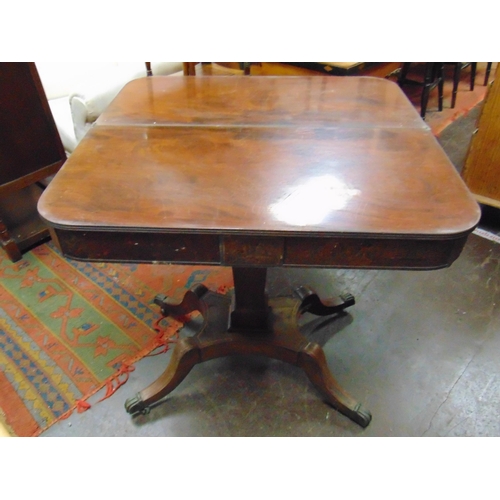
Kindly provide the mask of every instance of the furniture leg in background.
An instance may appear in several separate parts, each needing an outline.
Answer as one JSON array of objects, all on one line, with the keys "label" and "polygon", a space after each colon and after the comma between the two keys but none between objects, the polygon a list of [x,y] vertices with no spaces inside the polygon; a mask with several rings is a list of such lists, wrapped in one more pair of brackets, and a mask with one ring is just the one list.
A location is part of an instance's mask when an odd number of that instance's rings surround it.
[{"label": "furniture leg in background", "polygon": [[420,114],[423,119],[425,118],[430,91],[437,87],[438,89],[438,108],[441,112],[443,108],[443,86],[444,88],[443,73],[444,63],[432,63],[428,62],[424,63],[424,71],[423,80],[419,81],[408,78],[408,74],[412,63],[406,61],[402,66],[398,79],[398,83],[400,87],[408,84],[413,85],[418,85],[422,87],[421,102],[421,110]]},{"label": "furniture leg in background", "polygon": [[15,262],[21,259],[22,255],[20,250],[16,242],[12,237],[7,228],[0,218],[0,242],[2,246],[6,252],[8,256],[11,261]]},{"label": "furniture leg in background", "polygon": [[471,67],[470,83],[469,85],[470,91],[473,91],[475,86],[475,80],[477,68],[477,62],[465,62],[467,63],[459,62],[452,63],[446,63],[454,65],[453,80],[453,86],[452,93],[451,108],[455,107],[458,89],[459,83],[460,81],[461,71],[469,66]]},{"label": "furniture leg in background", "polygon": [[487,65],[485,75],[484,86],[487,86],[489,82],[489,78],[491,70],[492,64],[492,62],[488,62]]}]

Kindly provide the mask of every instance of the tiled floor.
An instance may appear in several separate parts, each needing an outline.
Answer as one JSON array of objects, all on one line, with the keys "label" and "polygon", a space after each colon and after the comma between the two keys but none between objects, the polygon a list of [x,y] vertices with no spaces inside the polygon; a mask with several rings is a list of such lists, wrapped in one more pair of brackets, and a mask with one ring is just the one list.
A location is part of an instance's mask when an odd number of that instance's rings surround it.
[{"label": "tiled floor", "polygon": [[[95,405],[87,413],[77,414],[47,430],[42,436],[500,436],[500,428],[500,245],[472,234],[460,258],[449,269],[425,272],[392,271],[272,269],[268,276],[269,295],[289,294],[295,286],[307,283],[323,296],[335,295],[345,290],[355,294],[357,302],[344,316],[328,321],[316,321],[312,326],[324,326],[311,334],[324,347],[331,370],[341,384],[373,412],[373,420],[365,430],[361,428],[325,404],[299,369],[262,357],[233,357],[210,361],[196,366],[179,387],[147,415],[132,418],[123,410],[124,401],[158,377],[168,362],[170,353],[145,359],[138,363],[128,382],[111,398]],[[441,144],[460,171],[474,126],[475,112],[455,123],[441,136]],[[500,228],[500,220],[497,211],[488,210],[488,228]]]}]

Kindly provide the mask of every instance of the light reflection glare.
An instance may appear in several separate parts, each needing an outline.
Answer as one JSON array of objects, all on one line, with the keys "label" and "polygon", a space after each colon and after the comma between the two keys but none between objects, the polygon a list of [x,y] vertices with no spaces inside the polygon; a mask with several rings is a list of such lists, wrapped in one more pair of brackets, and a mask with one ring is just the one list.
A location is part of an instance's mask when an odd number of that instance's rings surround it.
[{"label": "light reflection glare", "polygon": [[269,210],[276,219],[291,225],[300,226],[316,225],[322,222],[332,211],[343,209],[350,199],[361,192],[357,189],[348,188],[344,183],[340,181],[332,175],[324,175],[310,179],[306,182],[292,189],[292,191],[282,199],[274,204],[270,205]]}]

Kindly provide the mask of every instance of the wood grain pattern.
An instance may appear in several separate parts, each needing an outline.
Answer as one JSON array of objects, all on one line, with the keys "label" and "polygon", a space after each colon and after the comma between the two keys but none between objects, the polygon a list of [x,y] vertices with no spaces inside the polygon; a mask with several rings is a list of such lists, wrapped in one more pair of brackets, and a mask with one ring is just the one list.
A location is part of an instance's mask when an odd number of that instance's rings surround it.
[{"label": "wood grain pattern", "polygon": [[498,118],[500,113],[500,68],[497,67],[496,75],[486,97],[478,124],[478,131],[473,137],[462,175],[467,185],[480,202],[500,208],[500,122]]},{"label": "wood grain pattern", "polygon": [[[363,268],[376,264],[377,256],[362,246],[362,238],[389,252],[381,265],[411,268],[412,257],[405,261],[404,254],[413,255],[416,268],[447,266],[479,219],[479,208],[434,137],[395,83],[374,78],[308,77],[202,77],[190,78],[148,77],[129,83],[91,130],[45,192],[39,204],[40,214],[56,229],[62,245],[75,251],[78,245],[68,245],[79,234],[102,257],[97,241],[114,232],[123,235],[151,234],[150,250],[142,243],[144,258],[182,262],[167,249],[164,258],[157,256],[164,234],[218,235],[218,252],[214,241],[207,246],[211,261],[229,265],[334,265],[334,253],[324,250],[316,264],[304,258],[303,239],[298,250],[290,238],[324,238],[318,248],[326,249],[337,236],[350,257],[340,261],[353,267],[361,254]],[[140,254],[133,249],[126,259],[124,248],[131,249],[127,237],[119,236],[112,252],[118,259],[137,260]],[[452,240],[443,253],[428,251],[430,240],[437,246]],[[277,239],[262,241],[261,247],[247,243],[248,238],[264,237]],[[412,248],[411,240],[425,242]],[[71,237],[64,238],[64,231],[71,231]]]},{"label": "wood grain pattern", "polygon": [[319,127],[343,125],[365,127],[412,127],[428,129],[397,84],[384,79],[364,77],[347,78],[326,76],[296,77],[281,77],[265,76],[256,78],[212,76],[200,76],[191,79],[160,77],[136,79],[125,86],[110,106],[97,120],[98,125],[144,125],[149,126],[176,125],[251,126],[259,125],[268,127],[285,126],[310,126]]},{"label": "wood grain pattern", "polygon": [[118,127],[100,126],[92,129],[48,189],[49,200],[40,205],[42,215],[54,225],[85,227],[125,227],[146,230],[300,233],[307,233],[450,234],[467,232],[476,221],[475,206],[460,178],[432,136],[423,129],[304,128],[264,127],[201,127],[194,132],[191,127]]},{"label": "wood grain pattern", "polygon": [[298,267],[392,269],[437,269],[448,266],[458,257],[467,239],[466,235],[460,238],[409,239],[404,237],[389,239],[381,237],[315,237],[311,236],[289,237],[230,235],[153,233],[128,231],[78,231],[52,228],[52,238],[67,255],[82,260],[126,262],[194,264],[265,267]]}]

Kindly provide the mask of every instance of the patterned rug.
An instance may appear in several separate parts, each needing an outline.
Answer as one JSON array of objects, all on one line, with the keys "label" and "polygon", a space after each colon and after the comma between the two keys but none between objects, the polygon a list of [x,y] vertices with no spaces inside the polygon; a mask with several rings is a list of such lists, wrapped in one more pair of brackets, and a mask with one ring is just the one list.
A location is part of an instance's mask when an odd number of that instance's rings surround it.
[{"label": "patterned rug", "polygon": [[160,318],[159,309],[152,301],[157,293],[163,293],[180,300],[187,289],[200,282],[214,290],[226,290],[233,285],[231,268],[218,267],[88,263],[63,258],[52,243],[39,246],[25,255],[21,261],[13,264],[0,249],[0,419],[13,434],[20,436],[36,436],[60,419],[68,417],[73,411],[84,411],[90,407],[84,400],[106,386],[106,396],[110,396],[126,381],[134,363],[168,341],[183,325],[172,319],[162,320],[160,329],[156,323]]}]

